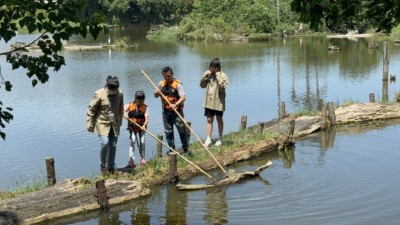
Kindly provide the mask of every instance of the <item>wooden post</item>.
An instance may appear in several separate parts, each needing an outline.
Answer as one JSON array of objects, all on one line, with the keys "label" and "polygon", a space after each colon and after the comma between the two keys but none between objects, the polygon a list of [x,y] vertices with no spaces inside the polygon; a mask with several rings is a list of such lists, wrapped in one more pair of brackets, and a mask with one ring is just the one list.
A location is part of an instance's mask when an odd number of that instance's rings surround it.
[{"label": "wooden post", "polygon": [[336,117],[334,109],[333,102],[329,102],[327,105],[328,113],[328,115],[331,126],[335,126],[336,124]]},{"label": "wooden post", "polygon": [[326,124],[327,111],[327,107],[326,106],[322,106],[321,113],[321,128],[319,129],[324,130],[325,130],[327,125]]},{"label": "wooden post", "polygon": [[[189,128],[186,128],[186,132],[188,141],[189,144],[190,140],[191,133]],[[191,122],[187,122],[187,124],[190,128],[191,126]]]},{"label": "wooden post", "polygon": [[105,183],[104,179],[103,179],[96,181],[96,185],[97,193],[98,203],[100,206],[100,210],[105,211],[109,211],[109,204],[108,197],[106,192],[107,192],[105,185]]},{"label": "wooden post", "polygon": [[247,116],[246,115],[242,115],[241,120],[240,127],[239,131],[246,129],[247,123]]},{"label": "wooden post", "polygon": [[323,104],[323,99],[318,99],[317,106],[317,110],[320,111],[322,110]]},{"label": "wooden post", "polygon": [[48,158],[45,158],[47,174],[48,181],[48,185],[51,186],[55,184],[56,182],[55,170],[54,163],[54,158],[50,157],[46,157]]},{"label": "wooden post", "polygon": [[[161,142],[157,141],[156,153],[156,157],[157,159],[162,157],[162,150],[163,144]],[[157,138],[158,139],[161,141],[163,141],[163,135],[158,135]]]},{"label": "wooden post", "polygon": [[281,102],[279,105],[279,118],[282,118],[286,116],[285,103],[286,102]]},{"label": "wooden post", "polygon": [[383,80],[382,83],[382,101],[385,103],[387,103],[389,99],[388,90],[388,82],[389,84],[388,80]]},{"label": "wooden post", "polygon": [[258,133],[262,133],[264,128],[264,123],[263,122],[259,122],[258,125],[257,133],[258,131]]},{"label": "wooden post", "polygon": [[286,142],[286,144],[289,144],[294,143],[293,138],[294,131],[295,127],[295,120],[292,116],[292,118],[290,118],[289,125],[287,133]]},{"label": "wooden post", "polygon": [[375,97],[374,93],[370,93],[369,96],[369,102],[374,103],[375,103]]},{"label": "wooden post", "polygon": [[388,42],[384,42],[383,45],[384,45],[383,66],[383,75],[382,79],[383,81],[387,81],[388,79],[389,63],[389,49]]},{"label": "wooden post", "polygon": [[168,154],[169,158],[169,174],[168,172],[169,178],[169,182],[172,183],[176,183],[180,180],[179,179],[177,172],[177,154],[175,152],[171,152]]}]

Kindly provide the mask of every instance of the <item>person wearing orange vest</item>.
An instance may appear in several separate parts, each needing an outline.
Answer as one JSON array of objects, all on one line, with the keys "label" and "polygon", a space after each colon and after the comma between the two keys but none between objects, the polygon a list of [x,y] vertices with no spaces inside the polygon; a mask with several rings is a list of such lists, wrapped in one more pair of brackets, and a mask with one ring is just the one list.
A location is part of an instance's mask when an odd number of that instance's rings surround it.
[{"label": "person wearing orange vest", "polygon": [[[173,69],[170,67],[165,67],[162,69],[162,73],[164,80],[160,81],[157,89],[154,95],[156,98],[161,97],[163,121],[165,134],[169,147],[175,149],[174,133],[173,129],[173,125],[175,125],[178,131],[180,138],[182,144],[183,154],[191,154],[188,149],[188,138],[185,125],[181,118],[176,114],[175,110],[180,114],[183,119],[184,115],[183,112],[184,102],[186,99],[184,89],[181,82],[173,77]],[[168,99],[169,104],[162,96],[163,95]]]},{"label": "person wearing orange vest", "polygon": [[[124,106],[124,118],[128,119],[128,129],[130,133],[130,140],[131,140],[129,148],[129,159],[127,167],[131,168],[135,166],[134,162],[135,160],[135,156],[134,151],[135,147],[135,143],[137,143],[139,151],[141,158],[141,162],[143,165],[146,163],[145,156],[145,130],[147,126],[149,119],[148,107],[144,102],[145,98],[145,94],[141,89],[135,93],[135,101]],[[131,120],[138,124],[139,126],[135,125]]]}]

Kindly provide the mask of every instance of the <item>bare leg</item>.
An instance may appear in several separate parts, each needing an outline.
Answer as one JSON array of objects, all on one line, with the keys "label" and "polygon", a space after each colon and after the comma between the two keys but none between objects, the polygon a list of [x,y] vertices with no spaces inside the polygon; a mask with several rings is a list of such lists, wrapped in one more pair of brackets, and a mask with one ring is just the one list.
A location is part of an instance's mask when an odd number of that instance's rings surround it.
[{"label": "bare leg", "polygon": [[211,138],[213,127],[214,116],[207,116],[207,137],[210,137]]},{"label": "bare leg", "polygon": [[223,133],[224,124],[223,121],[223,117],[221,116],[216,116],[217,121],[218,125],[219,139],[222,139]]}]

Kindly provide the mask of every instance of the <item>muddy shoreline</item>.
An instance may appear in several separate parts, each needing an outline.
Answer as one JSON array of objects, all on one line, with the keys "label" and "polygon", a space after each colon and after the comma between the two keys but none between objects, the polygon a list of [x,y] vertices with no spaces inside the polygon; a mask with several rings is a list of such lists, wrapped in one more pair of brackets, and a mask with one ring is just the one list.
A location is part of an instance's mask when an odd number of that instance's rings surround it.
[{"label": "muddy shoreline", "polygon": [[[4,212],[16,215],[22,224],[33,224],[71,215],[92,211],[99,210],[99,206],[95,197],[96,189],[93,185],[85,185],[85,179],[79,178],[72,180],[64,180],[53,186],[40,191],[28,194],[4,201],[0,201],[0,212]],[[293,117],[289,115],[283,118],[265,122],[262,130],[269,131],[279,134],[274,138],[259,141],[251,145],[245,145],[236,147],[228,151],[223,152],[216,157],[217,161],[226,168],[237,162],[251,159],[263,154],[281,149],[294,143],[296,139],[302,139],[320,130],[321,116],[303,116],[295,119],[295,126],[293,136],[288,136],[289,122]],[[170,180],[167,171],[166,173],[146,179],[136,181],[123,176],[119,177],[117,180],[111,179],[106,180],[107,195],[110,197],[109,201],[110,207],[143,197],[151,194],[149,187],[167,184]],[[358,124],[362,122],[384,120],[400,118],[400,104],[391,104],[385,105],[377,103],[359,103],[337,108],[335,111],[336,117],[336,127],[347,124]],[[195,167],[189,165],[178,169],[178,173],[180,180],[184,180],[194,177],[200,173]],[[206,171],[219,167],[210,157],[198,163],[201,168]],[[253,126],[246,128],[257,130],[258,126]]]}]

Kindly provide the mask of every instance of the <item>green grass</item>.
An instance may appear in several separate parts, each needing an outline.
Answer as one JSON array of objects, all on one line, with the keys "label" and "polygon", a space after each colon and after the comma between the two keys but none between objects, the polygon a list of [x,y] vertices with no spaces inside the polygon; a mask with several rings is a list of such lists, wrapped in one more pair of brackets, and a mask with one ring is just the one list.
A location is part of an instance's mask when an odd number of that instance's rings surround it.
[{"label": "green grass", "polygon": [[[209,148],[209,150],[215,158],[222,154],[227,152],[234,151],[238,148],[242,147],[251,146],[262,141],[275,138],[278,136],[278,133],[269,132],[269,131],[258,132],[257,126],[253,126],[241,131],[230,133],[223,137],[223,146]],[[141,167],[136,169],[132,177],[134,180],[143,181],[156,178],[159,175],[164,175],[168,172],[169,162],[168,157],[163,157],[159,159],[152,159],[148,161],[145,167]],[[198,141],[191,143],[189,149],[194,153],[190,156],[183,156],[193,163],[198,165],[203,162],[212,158],[210,154],[206,151]],[[178,156],[177,168],[180,168],[191,165],[191,164]]]},{"label": "green grass", "polygon": [[18,196],[38,191],[45,189],[48,185],[47,180],[42,176],[31,179],[29,179],[21,177],[20,179],[11,181],[11,191],[1,191],[0,189],[0,200],[5,200],[17,197]]}]

